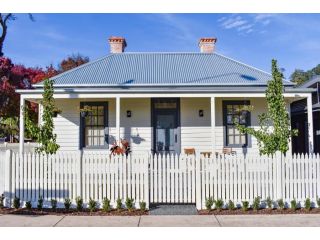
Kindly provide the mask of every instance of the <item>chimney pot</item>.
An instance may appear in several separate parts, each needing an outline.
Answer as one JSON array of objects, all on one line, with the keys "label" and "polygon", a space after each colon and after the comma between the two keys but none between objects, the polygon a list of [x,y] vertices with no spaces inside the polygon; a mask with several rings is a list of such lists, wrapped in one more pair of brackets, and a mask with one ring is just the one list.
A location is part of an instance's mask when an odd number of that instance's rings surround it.
[{"label": "chimney pot", "polygon": [[111,36],[109,39],[110,48],[110,52],[113,53],[123,53],[126,46],[127,46],[125,38],[121,37]]},{"label": "chimney pot", "polygon": [[213,53],[215,49],[215,43],[217,42],[217,38],[201,38],[199,41],[200,52],[203,53]]}]

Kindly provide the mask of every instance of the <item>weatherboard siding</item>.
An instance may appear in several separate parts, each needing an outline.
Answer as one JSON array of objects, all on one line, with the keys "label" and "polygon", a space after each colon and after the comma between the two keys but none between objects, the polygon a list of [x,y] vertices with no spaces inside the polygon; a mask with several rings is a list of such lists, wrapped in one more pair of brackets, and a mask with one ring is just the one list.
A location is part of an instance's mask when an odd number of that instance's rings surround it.
[{"label": "weatherboard siding", "polygon": [[[204,151],[211,151],[212,147],[212,138],[210,104],[210,98],[181,98],[180,102],[181,114],[181,151],[183,154],[185,148],[195,148],[198,153]],[[121,138],[130,139],[132,152],[149,152],[152,148],[151,106],[151,100],[148,98],[124,98],[120,100],[121,111],[120,118],[120,134]],[[116,116],[115,112],[116,106],[116,102],[114,98],[108,99],[57,99],[56,104],[63,112],[54,118],[55,130],[57,137],[57,143],[61,146],[60,150],[65,151],[79,150],[79,131],[80,121],[79,110],[81,101],[104,101],[108,102],[109,141],[110,145],[115,141],[116,131]],[[250,100],[250,104],[254,106],[251,116],[251,124],[254,128],[258,129],[258,115],[266,111],[266,101],[262,98],[227,98],[229,99],[216,98],[216,112],[215,117],[216,125],[215,129],[216,147],[216,151],[221,151],[225,143],[225,136],[223,124],[223,113],[222,104],[223,100]],[[249,153],[254,152],[258,152],[257,142],[255,138],[249,136],[249,146],[245,150]],[[204,116],[200,118],[198,110],[204,110]],[[132,112],[132,116],[128,118],[126,114],[129,109]],[[243,148],[232,148],[242,154]]]},{"label": "weatherboard siding", "polygon": [[[180,102],[181,114],[181,151],[183,152],[185,148],[195,148],[196,152],[207,151],[211,149],[212,142],[211,137],[211,126],[210,103],[210,98],[181,98]],[[204,110],[204,117],[199,117],[199,110]]]}]

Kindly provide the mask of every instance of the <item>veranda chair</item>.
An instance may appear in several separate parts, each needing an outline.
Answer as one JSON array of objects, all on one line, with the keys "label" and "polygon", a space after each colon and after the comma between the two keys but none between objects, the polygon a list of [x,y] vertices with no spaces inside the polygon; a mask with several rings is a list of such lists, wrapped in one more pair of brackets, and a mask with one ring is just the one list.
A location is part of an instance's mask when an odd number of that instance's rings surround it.
[{"label": "veranda chair", "polygon": [[184,151],[185,154],[188,155],[195,155],[195,148],[185,148]]}]

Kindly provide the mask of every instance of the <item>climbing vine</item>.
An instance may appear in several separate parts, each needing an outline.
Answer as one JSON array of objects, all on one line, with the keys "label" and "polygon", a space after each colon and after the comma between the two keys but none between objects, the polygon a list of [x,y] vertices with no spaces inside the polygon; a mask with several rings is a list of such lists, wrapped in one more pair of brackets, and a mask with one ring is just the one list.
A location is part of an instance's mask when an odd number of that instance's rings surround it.
[{"label": "climbing vine", "polygon": [[258,117],[260,128],[257,130],[250,127],[243,126],[235,123],[237,128],[241,133],[245,133],[249,134],[253,136],[257,139],[260,153],[261,154],[273,155],[278,151],[285,153],[288,151],[289,147],[290,137],[298,134],[297,130],[292,130],[290,124],[290,120],[289,115],[286,109],[286,105],[283,94],[284,89],[282,79],[283,81],[283,74],[279,70],[277,66],[277,61],[273,59],[272,62],[272,80],[269,81],[267,86],[266,93],[267,106],[268,112],[259,115]]},{"label": "climbing vine", "polygon": [[43,109],[42,120],[42,124],[37,125],[30,119],[30,115],[28,109],[26,109],[25,114],[26,125],[26,129],[31,136],[36,139],[40,146],[36,148],[36,152],[41,153],[52,154],[56,153],[60,146],[56,142],[56,134],[53,133],[54,127],[53,118],[54,110],[56,109],[55,105],[55,101],[53,97],[54,90],[53,87],[53,80],[47,79],[44,82],[44,93],[42,94],[43,98],[41,102]]}]

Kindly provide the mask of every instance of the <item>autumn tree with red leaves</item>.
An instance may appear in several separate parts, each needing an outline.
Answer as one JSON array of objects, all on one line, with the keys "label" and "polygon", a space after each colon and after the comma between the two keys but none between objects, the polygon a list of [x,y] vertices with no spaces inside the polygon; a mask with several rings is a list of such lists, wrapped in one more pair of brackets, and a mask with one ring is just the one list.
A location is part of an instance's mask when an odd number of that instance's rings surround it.
[{"label": "autumn tree with red leaves", "polygon": [[81,54],[76,54],[78,55],[72,55],[61,61],[61,63],[59,65],[59,70],[60,72],[64,72],[79,66],[88,62],[89,62],[89,57],[82,56]]}]

